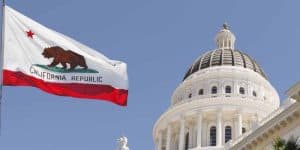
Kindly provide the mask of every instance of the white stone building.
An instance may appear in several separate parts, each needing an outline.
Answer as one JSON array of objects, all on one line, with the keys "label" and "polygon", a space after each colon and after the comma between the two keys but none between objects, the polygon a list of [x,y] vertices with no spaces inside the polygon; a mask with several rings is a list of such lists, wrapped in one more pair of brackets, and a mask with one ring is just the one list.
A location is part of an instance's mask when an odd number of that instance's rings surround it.
[{"label": "white stone building", "polygon": [[[183,80],[175,90],[172,96],[171,105],[160,117],[154,125],[153,136],[157,150],[190,150],[245,149],[272,149],[272,143],[276,137],[281,137],[287,139],[291,136],[300,136],[300,104],[289,97],[280,107],[280,100],[277,92],[268,80],[260,66],[250,56],[235,48],[235,37],[226,24],[224,24],[222,29],[218,32],[215,39],[217,48],[207,52],[194,61],[194,62],[188,70]],[[289,96],[293,96],[300,87],[290,90]]]}]

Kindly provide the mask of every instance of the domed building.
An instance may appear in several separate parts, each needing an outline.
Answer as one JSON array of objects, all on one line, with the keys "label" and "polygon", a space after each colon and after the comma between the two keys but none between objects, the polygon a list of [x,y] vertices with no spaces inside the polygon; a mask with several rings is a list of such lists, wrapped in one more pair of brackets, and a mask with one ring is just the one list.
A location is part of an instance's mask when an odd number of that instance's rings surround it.
[{"label": "domed building", "polygon": [[280,100],[277,92],[268,80],[263,70],[255,60],[241,50],[235,48],[235,43],[236,37],[229,29],[228,25],[224,24],[222,28],[215,37],[216,49],[207,51],[195,60],[187,70],[183,79],[172,95],[171,104],[167,111],[163,113],[154,125],[153,136],[157,150],[186,150],[219,149],[230,149],[235,146],[244,139],[246,135],[248,136],[250,132],[262,126],[261,121],[263,121],[280,108]]}]

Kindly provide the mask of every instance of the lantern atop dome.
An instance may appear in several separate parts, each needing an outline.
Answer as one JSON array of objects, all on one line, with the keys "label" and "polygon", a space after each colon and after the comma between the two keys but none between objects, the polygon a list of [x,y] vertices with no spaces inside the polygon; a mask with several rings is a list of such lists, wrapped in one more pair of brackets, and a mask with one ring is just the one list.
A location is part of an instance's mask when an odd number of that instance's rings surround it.
[{"label": "lantern atop dome", "polygon": [[230,49],[234,50],[235,39],[236,39],[234,34],[229,30],[229,27],[227,23],[226,22],[223,24],[223,28],[217,33],[215,40],[216,44],[218,49]]}]

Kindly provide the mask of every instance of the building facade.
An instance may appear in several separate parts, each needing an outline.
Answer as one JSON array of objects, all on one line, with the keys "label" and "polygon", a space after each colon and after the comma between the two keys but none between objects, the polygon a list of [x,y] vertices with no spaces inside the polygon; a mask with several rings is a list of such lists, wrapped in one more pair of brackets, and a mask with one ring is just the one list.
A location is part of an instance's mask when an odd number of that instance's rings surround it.
[{"label": "building facade", "polygon": [[[187,71],[182,81],[172,94],[171,105],[160,117],[154,125],[153,136],[157,150],[191,150],[220,149],[246,149],[250,147],[247,139],[249,135],[255,133],[254,129],[261,127],[270,121],[265,118],[273,118],[295,103],[295,101],[289,99],[287,103],[284,107],[280,107],[280,100],[277,92],[268,80],[261,67],[257,64],[255,60],[245,53],[235,48],[235,36],[229,29],[228,25],[224,24],[222,28],[215,37],[216,49],[208,51],[196,59]],[[299,121],[294,123],[299,126]],[[267,148],[270,144],[264,144]],[[257,147],[257,141],[255,146],[251,147]],[[266,139],[266,143],[270,142]]]}]

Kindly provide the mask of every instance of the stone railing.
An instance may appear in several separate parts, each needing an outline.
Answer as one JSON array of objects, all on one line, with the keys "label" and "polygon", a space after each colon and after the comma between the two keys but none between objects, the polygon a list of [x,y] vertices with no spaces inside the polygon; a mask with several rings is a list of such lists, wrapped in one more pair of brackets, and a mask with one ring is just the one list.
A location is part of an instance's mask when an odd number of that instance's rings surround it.
[{"label": "stone railing", "polygon": [[260,126],[264,124],[279,114],[287,108],[296,102],[294,99],[289,99],[285,100],[285,101],[282,106],[278,108],[278,109],[274,111],[263,119],[258,123],[258,126]]},{"label": "stone railing", "polygon": [[208,147],[197,147],[189,149],[190,150],[224,150],[224,148],[222,147],[210,146],[206,146]]},{"label": "stone railing", "polygon": [[260,121],[259,121],[257,125],[252,128],[245,133],[240,136],[239,135],[236,139],[228,141],[224,146],[224,149],[226,150],[239,143],[240,142],[246,137],[252,133],[257,129],[263,125],[267,122],[274,118],[274,117],[278,115],[282,112],[288,107],[295,103],[296,101],[292,99],[287,99],[283,105],[277,109],[275,110],[267,116]]}]

